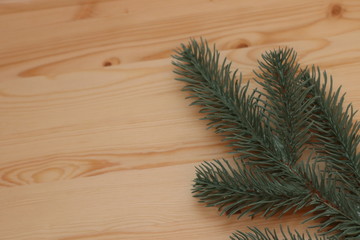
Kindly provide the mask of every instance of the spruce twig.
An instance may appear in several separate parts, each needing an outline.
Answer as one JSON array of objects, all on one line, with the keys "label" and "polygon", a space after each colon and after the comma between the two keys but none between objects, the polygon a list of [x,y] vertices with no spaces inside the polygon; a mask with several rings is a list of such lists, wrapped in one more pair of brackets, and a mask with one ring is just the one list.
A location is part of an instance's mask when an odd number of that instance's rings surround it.
[{"label": "spruce twig", "polygon": [[313,234],[313,235],[308,232],[305,233],[307,234],[302,234],[297,231],[293,231],[289,228],[285,231],[281,226],[280,231],[280,236],[275,230],[271,231],[270,229],[266,228],[262,231],[257,228],[249,228],[250,232],[246,232],[246,233],[239,231],[235,232],[230,238],[232,240],[255,240],[259,239],[264,240],[284,240],[282,239],[291,240],[336,240],[333,238],[328,238],[324,236],[318,236],[317,234]]},{"label": "spruce twig", "polygon": [[310,143],[314,146],[317,152],[321,154],[319,161],[326,163],[327,171],[345,186],[346,190],[352,196],[353,200],[360,200],[360,153],[356,152],[360,141],[360,137],[358,134],[360,127],[359,121],[353,121],[356,113],[351,104],[344,106],[345,94],[341,95],[340,91],[341,87],[334,90],[332,77],[329,78],[326,72],[321,73],[320,68],[313,67],[308,71],[304,71],[305,77],[313,87],[311,91],[311,97],[316,97],[314,104],[317,113],[312,115],[312,125],[311,130],[315,138]]},{"label": "spruce twig", "polygon": [[[193,190],[194,195],[209,206],[218,206],[221,213],[255,216],[261,213],[266,217],[297,211],[305,207],[313,207],[307,214],[313,214],[308,220],[319,219],[319,233],[347,239],[355,239],[360,237],[359,198],[357,184],[359,158],[356,149],[359,139],[357,133],[359,123],[352,124],[354,114],[352,110],[342,111],[342,100],[338,103],[338,91],[327,94],[315,74],[307,70],[301,70],[296,60],[296,53],[291,49],[281,49],[268,52],[262,55],[259,72],[255,72],[262,90],[249,91],[249,83],[242,85],[241,74],[237,80],[237,71],[231,73],[231,64],[220,60],[220,53],[214,48],[212,52],[205,41],[197,42],[192,39],[188,45],[183,45],[176,52],[173,64],[177,67],[175,71],[180,77],[176,79],[188,84],[182,90],[191,92],[189,98],[194,98],[192,105],[199,105],[202,113],[207,114],[203,119],[210,121],[208,125],[224,138],[235,151],[235,167],[231,166],[226,160],[203,164],[198,167]],[[308,143],[313,144],[316,155],[305,162],[299,162]],[[319,162],[326,162],[327,166],[323,172],[319,170]],[[325,140],[329,138],[332,140],[329,145]],[[334,147],[338,143],[342,144],[340,148]],[[350,171],[350,177],[343,175]],[[254,239],[264,239],[256,235]],[[327,133],[326,138],[320,133]]]}]

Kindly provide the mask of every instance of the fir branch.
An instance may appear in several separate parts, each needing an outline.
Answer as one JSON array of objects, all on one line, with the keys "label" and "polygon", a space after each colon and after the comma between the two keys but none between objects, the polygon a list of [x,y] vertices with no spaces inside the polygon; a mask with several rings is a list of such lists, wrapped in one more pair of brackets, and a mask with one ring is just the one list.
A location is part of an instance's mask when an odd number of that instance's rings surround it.
[{"label": "fir branch", "polygon": [[280,231],[281,235],[279,236],[277,232],[275,230],[271,231],[270,229],[266,228],[262,231],[255,227],[253,228],[249,228],[250,232],[244,232],[238,231],[234,233],[233,234],[230,238],[232,240],[259,240],[257,239],[266,240],[320,240],[333,240],[337,239],[333,237],[332,238],[328,238],[324,236],[319,236],[316,234],[310,234],[307,230],[306,234],[302,234],[295,230],[295,232],[294,232],[288,227],[286,232],[281,226]]},{"label": "fir branch", "polygon": [[312,67],[311,71],[304,71],[309,82],[313,87],[311,91],[312,97],[316,97],[315,104],[316,110],[312,116],[311,121],[313,122],[311,129],[316,140],[310,143],[314,145],[317,152],[323,154],[319,160],[326,163],[329,168],[325,169],[338,179],[346,188],[351,194],[355,195],[355,199],[360,200],[360,154],[356,151],[360,142],[360,137],[358,134],[360,127],[359,121],[352,122],[356,113],[351,104],[344,106],[344,98],[345,94],[341,95],[340,92],[341,87],[334,91],[332,77],[329,78],[326,72],[321,73],[319,68]]},{"label": "fir branch", "polygon": [[[257,81],[266,92],[255,90],[248,95],[249,83],[241,86],[241,79],[236,81],[236,71],[232,73],[226,59],[220,63],[218,51],[211,52],[206,42],[197,43],[193,39],[188,46],[183,45],[176,51],[177,55],[173,56],[177,61],[172,63],[178,68],[174,72],[181,76],[176,79],[188,83],[182,90],[191,92],[190,98],[197,99],[191,104],[202,106],[200,112],[208,114],[203,119],[209,120],[209,128],[215,128],[215,132],[221,134],[242,158],[247,160],[247,165],[239,165],[234,169],[225,161],[226,168],[219,161],[215,164],[205,163],[198,168],[194,186],[194,194],[209,206],[218,206],[221,211],[230,215],[241,212],[240,216],[247,215],[254,216],[262,212],[267,217],[278,213],[281,215],[291,210],[296,211],[306,206],[314,206],[308,213],[315,214],[307,220],[322,219],[321,223],[317,225],[323,231],[348,239],[360,238],[359,196],[355,194],[349,202],[349,193],[356,193],[357,187],[349,180],[353,178],[342,177],[345,172],[337,171],[340,166],[339,160],[331,148],[338,142],[334,140],[330,146],[323,139],[316,143],[315,150],[319,151],[323,156],[328,155],[323,161],[333,156],[335,164],[330,166],[333,171],[326,167],[324,174],[316,169],[320,161],[317,157],[313,163],[297,163],[303,152],[305,143],[309,142],[310,130],[320,139],[321,131],[330,132],[328,126],[322,121],[321,114],[325,113],[321,101],[321,94],[316,87],[315,77],[306,71],[300,71],[296,59],[296,54],[287,49],[271,52],[263,55],[263,62],[259,62],[261,72],[256,74],[263,82]],[[350,156],[349,150],[356,161],[351,160],[353,165],[343,162],[356,171],[359,166],[359,157],[351,146],[358,143],[357,131],[358,125],[351,125],[353,116],[346,111],[341,117],[330,119],[329,124],[339,124],[335,137],[340,136],[340,141],[345,139],[344,152]],[[337,94],[330,93],[326,103],[337,102]],[[343,127],[348,128],[345,136],[338,133]],[[332,111],[343,103],[329,105]],[[338,186],[339,179],[343,181],[344,185]],[[315,122],[314,126],[306,124]]]},{"label": "fir branch", "polygon": [[235,152],[254,164],[259,165],[266,166],[265,170],[279,177],[282,177],[292,181],[294,177],[297,182],[301,180],[298,175],[293,173],[284,157],[286,156],[286,150],[278,139],[274,138],[270,128],[264,126],[265,118],[262,112],[263,110],[257,102],[261,99],[255,95],[257,91],[255,90],[248,94],[249,88],[249,83],[241,85],[241,75],[238,81],[236,77],[237,71],[231,73],[231,64],[227,62],[226,58],[220,63],[220,53],[214,48],[213,53],[209,48],[207,43],[203,41],[199,44],[195,40],[191,40],[188,46],[183,45],[175,52],[178,54],[172,57],[177,60],[172,63],[177,67],[174,72],[182,77],[175,78],[188,84],[182,90],[191,92],[189,98],[197,98],[191,105],[199,105],[201,108],[200,113],[207,113],[203,120],[209,120],[209,128],[215,128],[215,132],[223,136],[225,141],[230,141],[229,146],[233,147]]},{"label": "fir branch", "polygon": [[295,212],[307,205],[312,201],[312,196],[308,190],[301,184],[292,183],[290,184],[285,182],[280,178],[264,175],[260,168],[255,167],[248,169],[242,161],[240,165],[236,160],[233,168],[226,159],[221,162],[216,159],[214,163],[205,162],[196,168],[196,174],[195,183],[193,189],[194,197],[200,198],[200,202],[206,203],[206,206],[218,206],[221,215],[226,213],[229,217],[235,214],[239,213],[238,218],[246,215],[253,217],[260,213],[265,217],[270,217],[276,214],[280,217],[287,212]]},{"label": "fir branch", "polygon": [[309,123],[309,118],[312,113],[311,106],[316,98],[308,98],[308,94],[312,90],[312,86],[303,78],[304,72],[299,71],[300,66],[296,61],[296,53],[291,49],[286,48],[273,51],[269,51],[262,55],[262,60],[258,61],[259,67],[259,72],[255,71],[254,72],[258,78],[256,81],[263,89],[260,93],[267,98],[265,103],[261,98],[265,105],[264,109],[273,133],[279,140],[279,144],[284,152],[283,161],[293,166],[300,158],[305,147],[305,143],[308,142],[310,135],[308,130],[312,126]]},{"label": "fir branch", "polygon": [[[317,164],[304,163],[300,164],[299,170],[304,178],[304,182],[311,183],[305,188],[302,182],[286,182],[279,178],[275,178],[270,175],[265,175],[261,168],[253,167],[250,169],[246,168],[246,164],[235,161],[233,166],[226,160],[221,161],[217,160],[211,163],[205,162],[196,168],[196,177],[194,181],[193,189],[194,197],[198,198],[209,207],[216,206],[220,210],[220,215],[227,214],[229,217],[238,213],[238,218],[245,216],[253,217],[260,214],[266,218],[274,216],[276,213],[280,217],[286,213],[294,213],[305,207],[314,207],[304,215],[310,215],[304,222],[315,220],[323,220],[318,224],[312,227],[318,227],[322,234],[331,234],[341,237],[345,236],[348,238],[360,236],[360,222],[357,205],[352,203],[336,186],[335,182],[325,174],[321,174],[316,170]],[[343,231],[338,232],[339,229]]]},{"label": "fir branch", "polygon": [[248,158],[264,159],[268,158],[264,145],[270,145],[264,142],[268,138],[263,135],[269,134],[263,129],[262,118],[258,115],[259,110],[254,103],[256,99],[253,93],[248,96],[249,84],[241,86],[241,76],[239,81],[235,80],[237,72],[232,73],[230,69],[232,65],[227,63],[226,59],[220,63],[220,54],[216,50],[212,53],[207,44],[202,41],[200,45],[194,40],[187,46],[183,45],[175,52],[178,54],[172,57],[177,60],[172,63],[178,68],[173,71],[180,76],[176,80],[182,81],[187,84],[182,91],[190,91],[190,96],[186,98],[197,98],[191,105],[199,105],[203,108],[199,112],[208,114],[202,120],[209,120],[208,126],[215,129],[215,132],[225,137],[224,141],[230,141],[230,145],[234,148],[237,153],[241,153]]},{"label": "fir branch", "polygon": [[[352,126],[353,111],[349,106],[344,114],[342,111],[343,96],[338,104],[337,99],[340,89],[333,94],[331,90],[327,101],[322,101],[326,91],[322,91],[323,95],[315,94],[311,97],[307,96],[311,93],[318,93],[314,81],[314,75],[306,79],[307,71],[300,71],[300,65],[296,63],[296,53],[291,49],[279,49],[262,55],[262,61],[258,61],[260,68],[260,73],[255,73],[262,81],[257,81],[267,93],[259,92],[266,97],[266,107],[264,108],[274,133],[280,140],[286,154],[284,158],[290,165],[294,165],[301,156],[302,152],[305,147],[305,143],[309,141],[310,135],[309,129],[315,127],[318,131],[315,136],[319,136],[319,127],[322,116],[314,112],[315,109],[321,112],[325,112],[319,102],[329,106],[332,111],[331,117],[335,115],[337,121],[330,121],[329,125],[333,125],[334,132],[341,133],[340,142],[346,155],[351,155],[356,157],[356,147],[360,138],[356,135],[359,126],[357,122]],[[319,171],[315,171],[314,167],[319,163],[318,157],[311,169],[310,163],[300,165],[303,167],[300,172],[297,166],[290,167],[290,171],[297,175],[301,172],[302,181],[307,184],[308,188],[313,195],[312,197],[314,202],[309,205],[316,205],[317,215],[307,220],[319,219],[325,216],[332,216],[326,222],[319,224],[320,230],[324,229],[331,225],[340,224],[337,226],[346,229],[347,236],[359,236],[360,224],[358,212],[358,206],[355,204],[350,204],[344,191],[337,190],[336,182],[326,179],[330,176],[329,171],[318,179]],[[348,173],[353,173],[354,169],[345,168],[341,175]],[[330,152],[329,156],[341,159],[334,152]],[[325,233],[333,233],[337,228],[331,228]],[[355,225],[357,230],[351,231],[347,230]],[[332,150],[328,145],[322,149]],[[357,185],[351,189],[353,192],[357,190]],[[318,124],[312,127],[313,121]],[[351,116],[348,115],[349,109],[351,110]],[[356,164],[347,164],[351,166],[356,166]],[[326,138],[320,134],[323,140]],[[322,142],[324,145],[330,143]],[[350,174],[352,180],[354,175]],[[344,236],[341,233],[337,236]],[[348,135],[348,139],[343,139]],[[342,129],[348,129],[343,132]]]},{"label": "fir branch", "polygon": [[321,233],[335,236],[339,238],[345,237],[345,239],[357,239],[360,235],[360,226],[359,205],[355,202],[348,198],[343,188],[338,187],[336,179],[329,177],[329,173],[320,171],[317,162],[316,158],[313,163],[307,162],[302,162],[298,164],[300,170],[304,178],[304,182],[308,183],[308,189],[312,195],[312,201],[308,205],[314,208],[304,215],[314,214],[303,222],[315,220],[320,220],[320,223],[311,227],[318,227]]}]

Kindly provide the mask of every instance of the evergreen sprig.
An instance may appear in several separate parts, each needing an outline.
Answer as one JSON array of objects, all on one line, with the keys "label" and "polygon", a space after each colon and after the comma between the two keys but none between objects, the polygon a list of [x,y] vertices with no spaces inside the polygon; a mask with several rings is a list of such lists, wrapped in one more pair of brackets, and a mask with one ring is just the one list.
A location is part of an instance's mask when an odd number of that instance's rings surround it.
[{"label": "evergreen sprig", "polygon": [[[224,138],[234,150],[234,163],[216,160],[212,163],[206,162],[197,167],[193,190],[193,194],[208,206],[217,206],[222,214],[232,215],[237,214],[239,218],[245,215],[253,217],[260,214],[265,217],[277,216],[311,207],[305,214],[309,217],[306,221],[317,220],[318,233],[322,236],[326,235],[339,239],[360,239],[360,197],[359,193],[360,179],[360,154],[356,152],[360,139],[358,132],[360,124],[353,121],[355,113],[351,105],[344,108],[344,96],[340,94],[340,89],[333,90],[332,78],[329,83],[326,73],[321,76],[319,68],[301,69],[293,49],[280,49],[266,52],[259,63],[259,68],[255,73],[260,89],[250,90],[250,83],[243,84],[241,76],[234,71],[226,59],[220,61],[220,54],[215,48],[211,50],[206,42],[192,40],[186,45],[181,45],[174,56],[175,73],[179,75],[177,79],[187,84],[182,90],[190,92],[189,98],[195,99],[191,105],[201,106],[200,112],[205,114],[204,120],[208,120],[208,125]],[[235,233],[231,239],[278,239],[276,233],[267,229],[264,233],[255,228],[250,228],[252,233]],[[310,235],[291,234],[289,229],[290,239],[311,239]],[[302,160],[306,148],[314,152],[306,161]]]},{"label": "evergreen sprig", "polygon": [[266,227],[264,231],[262,231],[255,227],[256,228],[249,228],[250,232],[246,232],[246,233],[239,231],[235,232],[230,238],[232,240],[255,240],[259,239],[264,240],[284,240],[282,239],[291,240],[336,240],[332,237],[328,238],[324,236],[318,236],[317,234],[313,234],[313,235],[308,232],[305,233],[307,234],[302,234],[297,231],[293,231],[289,228],[288,227],[286,231],[282,228],[280,228],[280,231],[281,235],[280,235],[274,230],[272,231]]},{"label": "evergreen sprig", "polygon": [[278,140],[278,145],[281,149],[283,153],[282,160],[291,165],[295,165],[300,158],[305,148],[305,144],[310,138],[309,130],[312,125],[308,120],[312,112],[313,107],[309,108],[314,102],[315,98],[311,98],[307,97],[312,88],[312,84],[309,84],[310,78],[304,78],[305,72],[299,71],[300,66],[296,61],[296,53],[291,49],[280,49],[277,51],[271,51],[262,55],[262,61],[258,61],[259,67],[259,71],[254,71],[255,75],[259,78],[255,80],[263,89],[258,92],[266,98],[266,101],[261,99],[264,104],[264,109],[269,122],[267,123],[271,128],[274,135]]},{"label": "evergreen sprig", "polygon": [[291,210],[295,212],[300,209],[309,204],[311,197],[302,184],[293,183],[289,184],[280,178],[276,178],[270,175],[264,175],[260,168],[256,167],[248,169],[244,162],[234,161],[233,167],[227,160],[220,161],[216,159],[213,163],[205,162],[196,168],[196,177],[193,192],[195,197],[197,197],[208,206],[217,206],[221,212],[220,214],[226,214],[229,216],[239,213],[238,218],[246,215],[253,217],[260,213],[265,217],[270,217],[276,214],[280,216]]},{"label": "evergreen sprig", "polygon": [[328,172],[344,185],[348,193],[352,195],[353,200],[360,201],[360,153],[356,152],[360,141],[360,136],[357,134],[360,128],[360,121],[353,121],[356,113],[351,104],[344,106],[345,94],[341,95],[340,91],[341,87],[334,90],[332,77],[328,77],[326,72],[321,73],[320,68],[312,67],[311,71],[304,72],[309,80],[310,79],[309,85],[313,86],[311,93],[311,97],[316,98],[314,105],[317,114],[313,114],[311,120],[313,124],[311,128],[314,138],[312,144],[321,157],[318,159],[326,164]]}]

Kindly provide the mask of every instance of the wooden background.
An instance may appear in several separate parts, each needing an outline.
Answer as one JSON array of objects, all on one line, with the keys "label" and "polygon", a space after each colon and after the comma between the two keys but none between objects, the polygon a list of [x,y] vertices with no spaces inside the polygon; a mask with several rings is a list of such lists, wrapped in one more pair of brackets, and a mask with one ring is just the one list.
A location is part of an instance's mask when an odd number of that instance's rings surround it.
[{"label": "wooden background", "polygon": [[252,76],[251,72],[263,51],[286,45],[297,49],[302,64],[318,64],[332,74],[337,84],[342,84],[348,101],[353,103],[356,109],[360,109],[360,0],[343,1],[229,0],[106,0],[102,1],[84,0],[0,0],[0,228],[0,239],[59,239],[63,240],[156,239],[226,239],[236,229],[245,230],[246,226],[271,227],[282,223],[302,230],[301,216],[285,216],[282,220],[257,218],[251,221],[247,218],[238,221],[234,218],[219,217],[215,208],[205,208],[192,197],[190,192],[195,166],[202,161],[220,157],[230,157],[225,146],[213,132],[205,130],[205,122],[196,120],[200,117],[197,107],[188,107],[189,101],[184,100],[186,94],[180,91],[183,84],[175,81],[170,57],[172,50],[191,37],[203,36],[211,43],[216,43],[224,56],[228,56],[249,80]]}]

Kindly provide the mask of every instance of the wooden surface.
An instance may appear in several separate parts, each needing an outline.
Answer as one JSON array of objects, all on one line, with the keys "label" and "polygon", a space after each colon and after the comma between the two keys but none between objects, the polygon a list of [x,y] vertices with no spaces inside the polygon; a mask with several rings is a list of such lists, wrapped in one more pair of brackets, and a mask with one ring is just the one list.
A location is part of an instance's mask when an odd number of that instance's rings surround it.
[{"label": "wooden surface", "polygon": [[0,215],[0,239],[59,239],[63,240],[156,239],[226,239],[232,231],[250,226],[276,226],[280,223],[303,229],[301,216],[285,216],[282,220],[257,218],[251,221],[247,218],[238,221],[234,218],[219,217],[215,208],[205,208],[192,197],[190,191],[195,167],[200,161],[221,157],[230,157],[228,150],[211,131],[206,131],[197,108],[188,106],[189,102],[183,99],[187,95],[180,91],[182,83],[174,81],[170,56],[174,48],[191,37],[203,36],[213,43],[240,68],[246,78],[252,77],[251,71],[262,52],[280,46],[290,46],[296,49],[303,64],[318,64],[334,76],[335,81],[347,92],[347,102],[353,102],[356,109],[360,109],[360,0],[350,1],[222,0],[150,0],[89,1],[71,0],[0,0]]}]

